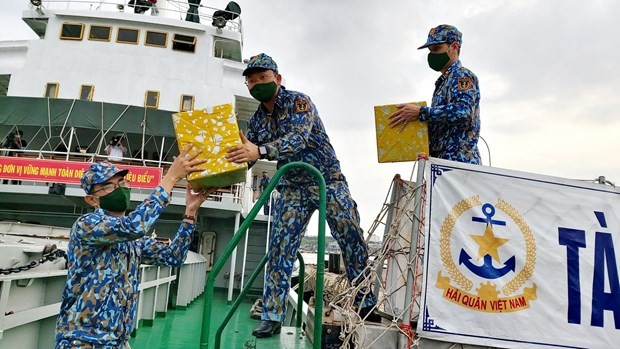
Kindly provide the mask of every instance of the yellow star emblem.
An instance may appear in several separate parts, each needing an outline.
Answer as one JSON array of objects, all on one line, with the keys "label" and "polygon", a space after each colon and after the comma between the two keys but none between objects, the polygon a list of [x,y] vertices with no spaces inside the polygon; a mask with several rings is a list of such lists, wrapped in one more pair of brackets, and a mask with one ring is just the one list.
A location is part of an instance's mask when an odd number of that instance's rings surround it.
[{"label": "yellow star emblem", "polygon": [[499,263],[501,263],[498,252],[498,248],[502,245],[509,241],[509,239],[498,238],[494,236],[491,224],[487,224],[487,226],[483,235],[476,235],[470,234],[470,236],[479,246],[478,254],[477,258],[478,260],[488,254],[496,261]]}]

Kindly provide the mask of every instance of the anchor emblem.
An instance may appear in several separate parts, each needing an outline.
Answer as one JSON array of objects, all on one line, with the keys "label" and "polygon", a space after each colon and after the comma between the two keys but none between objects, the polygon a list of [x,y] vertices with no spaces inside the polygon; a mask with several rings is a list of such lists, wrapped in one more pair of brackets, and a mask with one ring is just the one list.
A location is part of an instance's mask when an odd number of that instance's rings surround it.
[{"label": "anchor emblem", "polygon": [[471,261],[472,257],[462,248],[459,257],[459,264],[463,265],[469,270],[478,276],[487,279],[496,279],[502,277],[511,271],[515,272],[516,263],[516,259],[514,255],[507,260],[500,269],[493,266],[493,260],[501,264],[498,251],[499,247],[509,241],[509,239],[495,237],[493,230],[493,225],[505,226],[507,222],[492,219],[495,213],[495,207],[487,202],[481,207],[485,218],[477,217],[473,217],[472,221],[486,224],[486,228],[483,235],[476,235],[470,234],[470,237],[477,243],[479,247],[477,259],[483,258],[483,264],[479,266],[475,264]]}]

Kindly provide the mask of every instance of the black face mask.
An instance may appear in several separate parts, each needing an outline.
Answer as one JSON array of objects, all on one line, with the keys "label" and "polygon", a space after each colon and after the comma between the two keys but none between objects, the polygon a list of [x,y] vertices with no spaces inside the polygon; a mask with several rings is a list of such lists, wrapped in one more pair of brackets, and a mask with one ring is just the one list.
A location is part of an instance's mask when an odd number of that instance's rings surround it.
[{"label": "black face mask", "polygon": [[428,64],[430,68],[436,71],[441,71],[450,60],[450,58],[447,52],[448,51],[441,53],[429,53],[427,58]]}]

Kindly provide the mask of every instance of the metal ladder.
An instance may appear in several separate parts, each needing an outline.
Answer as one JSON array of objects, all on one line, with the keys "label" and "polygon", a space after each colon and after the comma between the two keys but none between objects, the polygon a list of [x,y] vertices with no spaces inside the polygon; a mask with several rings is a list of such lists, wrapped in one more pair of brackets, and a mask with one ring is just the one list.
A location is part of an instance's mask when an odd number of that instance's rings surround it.
[{"label": "metal ladder", "polygon": [[[239,306],[255,280],[263,269],[267,261],[267,255],[264,256],[240,293],[233,303],[231,309],[217,330],[213,344],[209,343],[210,329],[215,284],[215,280],[234,250],[245,235],[249,227],[283,175],[293,169],[302,169],[307,171],[317,180],[319,188],[319,216],[317,260],[323,262],[325,251],[326,194],[326,186],[323,176],[314,166],[301,162],[293,162],[285,165],[276,172],[269,184],[257,201],[254,206],[229,243],[226,248],[209,273],[205,288],[205,303],[203,315],[201,336],[200,349],[219,349],[221,345],[221,336],[225,327]],[[324,263],[317,263],[316,278],[315,307],[313,349],[321,349],[323,301]],[[298,293],[296,327],[301,327],[302,321],[302,312],[305,271],[303,258],[299,252],[297,256],[300,262],[299,289]]]}]

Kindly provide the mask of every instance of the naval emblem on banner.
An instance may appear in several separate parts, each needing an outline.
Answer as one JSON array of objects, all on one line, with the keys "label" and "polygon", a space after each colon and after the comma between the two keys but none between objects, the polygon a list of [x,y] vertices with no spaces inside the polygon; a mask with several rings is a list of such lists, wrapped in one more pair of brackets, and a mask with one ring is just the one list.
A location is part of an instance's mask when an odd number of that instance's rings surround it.
[{"label": "naval emblem on banner", "polygon": [[[537,285],[529,280],[534,272],[536,260],[536,242],[530,227],[517,210],[506,201],[499,199],[494,203],[482,203],[479,196],[472,196],[457,203],[443,221],[440,230],[440,242],[439,247],[443,269],[438,272],[435,286],[443,291],[443,298],[450,302],[475,311],[495,313],[503,313],[514,312],[529,308],[532,301],[536,300]],[[480,229],[459,234],[458,238],[454,238],[453,233],[465,220],[469,221],[467,226],[472,228],[471,222]],[[511,220],[503,220],[495,217],[498,210]],[[459,251],[456,257],[452,252],[455,247]]]}]

